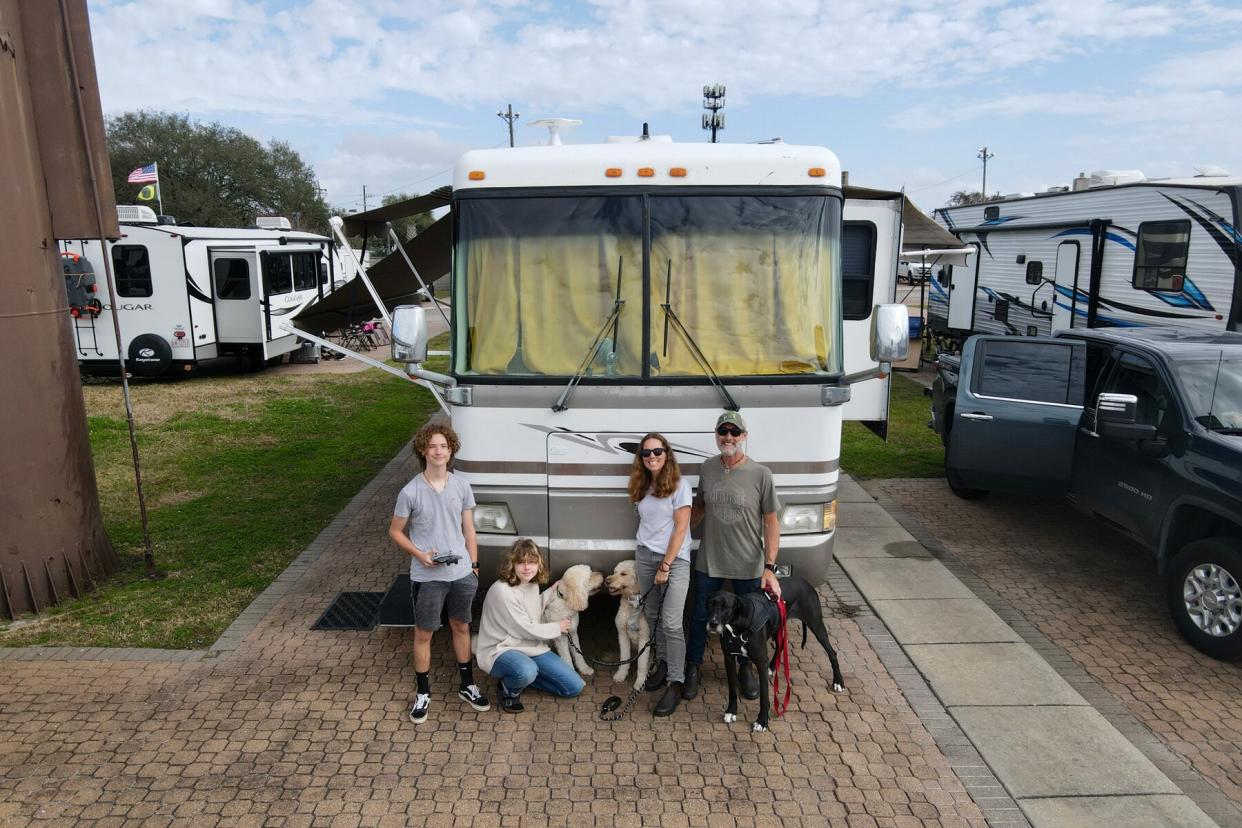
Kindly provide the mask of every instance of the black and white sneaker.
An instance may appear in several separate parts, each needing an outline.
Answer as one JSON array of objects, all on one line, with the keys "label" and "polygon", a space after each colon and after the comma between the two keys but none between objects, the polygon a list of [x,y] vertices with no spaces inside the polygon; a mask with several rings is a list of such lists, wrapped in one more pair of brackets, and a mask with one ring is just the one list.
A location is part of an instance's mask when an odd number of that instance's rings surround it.
[{"label": "black and white sneaker", "polygon": [[460,698],[471,706],[475,711],[484,712],[490,710],[490,704],[488,698],[481,691],[477,685],[471,684],[466,687],[461,689],[458,694]]},{"label": "black and white sneaker", "polygon": [[415,701],[409,712],[409,720],[415,725],[420,724],[427,719],[428,712],[430,705],[430,694],[419,693],[416,697]]}]

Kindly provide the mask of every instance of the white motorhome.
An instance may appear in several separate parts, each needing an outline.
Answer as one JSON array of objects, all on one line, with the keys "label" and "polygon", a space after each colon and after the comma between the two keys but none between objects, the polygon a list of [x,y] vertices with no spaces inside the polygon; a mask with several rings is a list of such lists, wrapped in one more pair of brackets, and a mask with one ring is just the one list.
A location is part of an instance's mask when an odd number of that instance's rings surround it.
[{"label": "white motorhome", "polygon": [[[659,139],[594,145],[468,151],[454,173],[451,353],[448,376],[419,368],[426,346],[422,308],[399,308],[394,320],[394,355],[436,390],[463,442],[454,467],[471,481],[478,504],[474,514],[483,566],[488,571],[518,535],[532,537],[549,552],[553,570],[584,561],[602,570],[633,554],[635,518],[625,487],[641,436],[655,430],[667,436],[692,483],[703,460],[717,453],[712,428],[722,408],[741,409],[750,430],[748,453],[772,469],[781,501],[781,565],[817,584],[826,577],[834,538],[843,410],[852,393],[871,381],[881,388],[852,412],[859,419],[882,419],[887,403],[887,381],[873,378],[905,348],[908,325],[904,306],[870,307],[876,295],[891,296],[901,215],[900,200],[859,205],[855,263],[842,268],[842,194],[838,159],[824,148],[786,145],[675,144]],[[843,270],[856,277],[843,302]]]},{"label": "white motorhome", "polygon": [[1098,173],[1075,180],[1076,189],[1061,188],[1039,195],[936,210],[936,220],[978,252],[968,265],[934,269],[930,284],[929,325],[960,340],[970,333],[1042,335],[1074,327],[1126,327],[1173,324],[1218,331],[1242,331],[1242,244],[1239,208],[1242,178],[1225,176],[1148,180],[1139,173]]},{"label": "white motorhome", "polygon": [[260,219],[261,226],[253,228],[212,228],[160,223],[150,207],[119,206],[122,236],[106,243],[118,296],[110,296],[99,240],[67,240],[60,243],[70,307],[70,314],[81,370],[90,373],[115,373],[118,365],[117,344],[110,314],[117,313],[128,371],[142,376],[189,372],[204,360],[232,354],[245,357],[256,368],[297,348],[297,339],[275,325],[333,290],[340,282],[333,245],[327,237],[291,230],[286,219]]}]

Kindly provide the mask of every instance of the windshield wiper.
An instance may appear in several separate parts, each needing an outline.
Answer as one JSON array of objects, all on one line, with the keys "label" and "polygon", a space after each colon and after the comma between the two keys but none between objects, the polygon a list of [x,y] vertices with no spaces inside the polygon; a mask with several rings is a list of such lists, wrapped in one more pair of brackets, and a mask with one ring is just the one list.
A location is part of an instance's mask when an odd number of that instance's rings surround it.
[{"label": "windshield wiper", "polygon": [[615,361],[620,313],[625,303],[621,297],[621,282],[623,257],[619,257],[618,266],[616,292],[613,309],[596,335],[586,355],[575,374],[557,401],[552,407],[553,412],[567,411],[569,398],[593,361],[601,345],[610,326],[613,326],[612,352],[611,356]]},{"label": "windshield wiper", "polygon": [[739,406],[723,384],[704,354],[672,308],[671,303],[671,257],[668,261],[666,276],[666,301],[660,305],[665,313],[665,330],[664,355],[667,359],[668,331],[668,325],[670,321],[685,340],[692,354],[706,373],[709,379],[723,397],[726,410],[739,411]]}]

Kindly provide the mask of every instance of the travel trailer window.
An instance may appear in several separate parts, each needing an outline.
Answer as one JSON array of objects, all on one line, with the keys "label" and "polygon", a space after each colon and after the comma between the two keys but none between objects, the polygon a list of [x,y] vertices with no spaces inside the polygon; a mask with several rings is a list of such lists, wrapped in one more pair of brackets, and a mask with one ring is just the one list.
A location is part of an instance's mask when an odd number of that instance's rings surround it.
[{"label": "travel trailer window", "polygon": [[238,258],[217,258],[214,262],[214,272],[215,290],[217,299],[240,300],[247,300],[251,298],[249,263],[246,259]]},{"label": "travel trailer window", "polygon": [[1136,248],[1133,285],[1136,289],[1179,292],[1183,289],[1190,234],[1190,220],[1174,221],[1144,222],[1139,227]]},{"label": "travel trailer window", "polygon": [[112,249],[113,263],[117,292],[120,297],[151,297],[153,292],[151,271],[147,248],[141,245],[115,245]]},{"label": "travel trailer window", "polygon": [[275,254],[264,252],[262,256],[263,262],[264,288],[265,296],[277,295],[291,292],[293,288],[293,277],[289,254]]},{"label": "travel trailer window", "polygon": [[316,286],[316,266],[318,255],[310,252],[291,253],[294,291],[313,290]]},{"label": "travel trailer window", "polygon": [[1072,346],[1068,344],[992,340],[984,342],[979,359],[974,391],[979,396],[1037,402],[1064,404],[1076,404],[1080,403],[1081,387],[1075,389],[1071,376]]},{"label": "travel trailer window", "polygon": [[867,318],[871,314],[874,271],[876,228],[872,222],[843,222],[841,242],[842,276],[842,315],[845,320],[859,320]]}]

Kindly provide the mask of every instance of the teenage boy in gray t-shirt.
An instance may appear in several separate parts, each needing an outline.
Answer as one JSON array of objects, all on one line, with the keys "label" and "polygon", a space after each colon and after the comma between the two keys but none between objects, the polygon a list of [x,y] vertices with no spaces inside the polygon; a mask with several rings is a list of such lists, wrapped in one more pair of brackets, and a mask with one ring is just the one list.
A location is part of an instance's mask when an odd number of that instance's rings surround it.
[{"label": "teenage boy in gray t-shirt", "polygon": [[[687,646],[687,661],[682,694],[685,699],[693,699],[698,692],[699,674],[707,639],[707,599],[728,581],[737,596],[762,588],[781,593],[774,569],[779,548],[780,530],[777,514],[779,507],[771,472],[764,466],[747,457],[743,446],[747,431],[743,417],[736,411],[726,411],[717,419],[716,442],[721,454],[703,461],[691,519],[692,525],[703,524],[702,538],[695,563],[695,599]],[[739,659],[739,680],[743,695],[750,700],[758,697],[758,681],[747,659]]]},{"label": "teenage boy in gray t-shirt", "polygon": [[[426,720],[430,702],[430,644],[446,607],[460,682],[459,697],[477,711],[488,711],[490,704],[473,680],[469,630],[472,604],[478,585],[478,556],[473,520],[474,499],[469,483],[447,470],[461,443],[452,428],[442,423],[429,423],[419,430],[411,444],[424,469],[399,492],[389,531],[390,538],[410,557],[411,598],[415,617],[413,657],[418,689],[408,718],[416,725]],[[457,556],[455,562],[436,561],[447,556]]]}]

